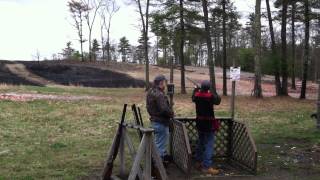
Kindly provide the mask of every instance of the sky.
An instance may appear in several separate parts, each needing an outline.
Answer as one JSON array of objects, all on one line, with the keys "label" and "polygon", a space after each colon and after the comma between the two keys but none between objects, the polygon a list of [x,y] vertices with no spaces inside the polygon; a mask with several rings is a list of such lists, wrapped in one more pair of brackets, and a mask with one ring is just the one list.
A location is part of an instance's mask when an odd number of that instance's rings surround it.
[{"label": "sky", "polygon": [[[68,10],[67,4],[68,0],[0,0],[0,59],[5,60],[34,60],[38,51],[40,53],[41,59],[51,59],[53,53],[60,53],[62,49],[66,46],[66,42],[71,41],[75,49],[79,49],[77,38],[77,32],[72,25],[73,21]],[[139,16],[135,4],[129,5],[123,1],[129,1],[127,0],[116,0],[120,7],[120,9],[114,17],[112,21],[111,37],[114,41],[118,41],[121,37],[125,36],[129,39],[130,43],[135,45],[140,35],[140,31],[137,22],[140,22]],[[241,13],[243,17],[246,17],[249,13],[254,11],[255,0],[233,0],[237,8]],[[97,18],[93,32],[93,37],[99,40],[100,38],[100,19]],[[88,44],[86,43],[85,48],[87,49]]]}]

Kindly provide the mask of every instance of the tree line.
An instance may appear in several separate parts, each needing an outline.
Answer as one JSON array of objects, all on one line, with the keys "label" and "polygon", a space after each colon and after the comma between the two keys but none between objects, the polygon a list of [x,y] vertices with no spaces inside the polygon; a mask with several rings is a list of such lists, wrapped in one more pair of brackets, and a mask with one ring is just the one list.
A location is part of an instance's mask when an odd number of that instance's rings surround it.
[{"label": "tree line", "polygon": [[[297,89],[296,78],[302,79],[300,98],[305,98],[307,80],[315,80],[319,77],[320,33],[320,3],[315,0],[256,0],[255,10],[247,17],[243,17],[231,0],[130,0],[131,4],[136,7],[140,18],[141,35],[137,46],[132,46],[125,37],[121,38],[117,44],[110,45],[110,31],[112,17],[119,9],[114,0],[71,0],[68,4],[70,12],[74,20],[74,26],[77,32],[81,46],[80,52],[70,54],[70,43],[64,50],[63,54],[79,57],[83,60],[95,61],[98,57],[106,62],[119,59],[123,62],[131,62],[145,64],[146,78],[146,87],[149,87],[149,63],[181,69],[181,93],[185,93],[185,65],[209,67],[211,82],[215,91],[215,67],[221,67],[223,71],[223,94],[227,96],[227,69],[231,66],[241,66],[244,71],[254,72],[254,81],[253,94],[257,97],[262,97],[261,79],[264,74],[273,75],[277,96],[288,96],[288,88]],[[91,36],[95,19],[98,14],[105,20],[101,23],[101,40],[92,40]],[[84,53],[82,45],[88,39],[89,47],[88,54]],[[82,29],[85,24],[90,31],[85,39]],[[156,36],[154,43],[150,44],[150,31]],[[103,34],[105,29],[108,33],[105,41]],[[239,21],[244,19],[248,19],[244,25]],[[260,8],[264,2],[267,10]],[[271,4],[276,10],[271,12]],[[169,79],[173,80],[173,76]]]}]

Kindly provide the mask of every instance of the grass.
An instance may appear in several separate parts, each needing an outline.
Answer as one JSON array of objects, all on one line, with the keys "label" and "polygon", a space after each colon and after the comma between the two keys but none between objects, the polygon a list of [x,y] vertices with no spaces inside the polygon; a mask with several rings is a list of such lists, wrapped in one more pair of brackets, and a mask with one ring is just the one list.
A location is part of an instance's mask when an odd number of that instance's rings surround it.
[{"label": "grass", "polygon": [[[0,86],[0,92],[19,92],[51,94],[107,96],[113,98],[109,101],[95,101],[91,100],[71,101],[36,100],[37,101],[23,102],[0,101],[0,179],[74,179],[86,176],[101,170],[108,147],[112,139],[121,115],[122,105],[126,103],[135,103],[142,107],[144,121],[148,122],[145,107],[144,90],[131,88],[121,89],[88,88],[78,87],[45,87],[23,86]],[[320,134],[315,128],[315,122],[308,117],[315,110],[315,101],[286,98],[267,98],[260,100],[248,97],[237,97],[237,118],[248,122],[258,147],[260,157],[259,162],[261,173],[268,172],[269,161],[273,162],[278,167],[284,167],[282,158],[278,159],[279,153],[274,150],[274,146],[286,144],[298,146],[311,146],[315,144],[320,144]],[[194,116],[194,107],[190,100],[190,95],[179,95],[175,96],[175,110],[177,116]],[[218,116],[229,116],[229,97],[223,97],[222,104],[216,108]],[[287,166],[289,171],[294,171],[300,167],[293,164]],[[313,170],[318,170],[319,166],[315,166]],[[128,120],[133,118],[130,114]]]}]

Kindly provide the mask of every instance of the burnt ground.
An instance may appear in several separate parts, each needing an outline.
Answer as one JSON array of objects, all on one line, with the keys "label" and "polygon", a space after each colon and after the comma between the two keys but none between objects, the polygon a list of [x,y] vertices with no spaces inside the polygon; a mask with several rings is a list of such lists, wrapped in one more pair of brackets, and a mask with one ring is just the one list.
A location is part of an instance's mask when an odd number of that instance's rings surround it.
[{"label": "burnt ground", "polygon": [[[36,85],[40,86],[53,85],[96,87],[143,87],[145,78],[145,66],[131,63],[117,63],[113,62],[106,64],[102,62],[95,62],[61,61],[41,61],[40,63],[33,61],[0,61],[0,83],[16,85]],[[241,72],[241,79],[236,86],[236,94],[238,95],[251,96],[254,85],[254,73]],[[208,79],[209,73],[208,68],[204,67],[196,67],[186,66],[186,77],[190,78],[199,83],[204,79]],[[269,75],[264,75],[262,78],[263,97],[271,97],[276,95],[274,83],[274,77]],[[169,77],[170,70],[166,67],[152,66],[151,64],[150,69],[150,82],[157,74],[163,74]],[[307,86],[307,99],[316,99],[318,86],[316,83],[308,81]],[[222,69],[216,66],[216,85],[218,93],[222,93]],[[288,88],[289,96],[296,98],[299,98],[301,87],[301,80],[297,77],[297,89]],[[180,71],[177,67],[174,71],[174,83],[178,89],[181,83]],[[194,85],[190,81],[186,80],[186,89],[193,89]],[[229,95],[231,92],[231,83],[229,80],[227,84]]]},{"label": "burnt ground", "polygon": [[36,83],[34,83],[22,77],[20,77],[10,71],[5,65],[10,64],[14,64],[10,62],[4,62],[0,61],[0,83],[3,84],[20,85],[39,85]]},{"label": "burnt ground", "polygon": [[50,84],[60,85],[64,85],[68,86],[71,85],[75,86],[94,87],[107,87],[111,88],[124,87],[144,87],[144,81],[142,80],[136,79],[126,74],[106,69],[102,69],[98,67],[92,67],[79,65],[75,64],[53,63],[42,62],[39,64],[36,62],[14,62],[0,61],[0,83],[15,85],[33,85],[44,86]]}]

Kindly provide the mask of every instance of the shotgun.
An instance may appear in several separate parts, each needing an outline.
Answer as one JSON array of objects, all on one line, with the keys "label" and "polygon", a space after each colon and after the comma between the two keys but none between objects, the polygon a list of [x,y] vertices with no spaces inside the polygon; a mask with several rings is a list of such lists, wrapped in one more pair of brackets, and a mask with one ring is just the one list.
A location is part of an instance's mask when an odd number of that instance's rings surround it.
[{"label": "shotgun", "polygon": [[111,178],[113,167],[114,160],[116,159],[119,149],[122,133],[122,127],[123,123],[124,123],[127,106],[127,104],[124,104],[123,111],[122,110],[122,115],[117,132],[116,136],[114,138],[111,148],[109,152],[108,158],[105,164],[103,172],[102,177],[103,180],[111,180]]},{"label": "shotgun", "polygon": [[[138,114],[137,108],[135,104],[134,103],[131,107],[134,114],[135,122],[136,120],[136,125],[141,126],[143,126],[141,120],[140,122],[140,118]],[[138,129],[138,133],[140,137],[140,139],[141,141],[143,137],[143,133],[139,130]]]},{"label": "shotgun", "polygon": [[191,79],[187,77],[185,78],[191,82],[191,83],[195,85],[195,87],[199,88],[200,87],[198,83]]}]

